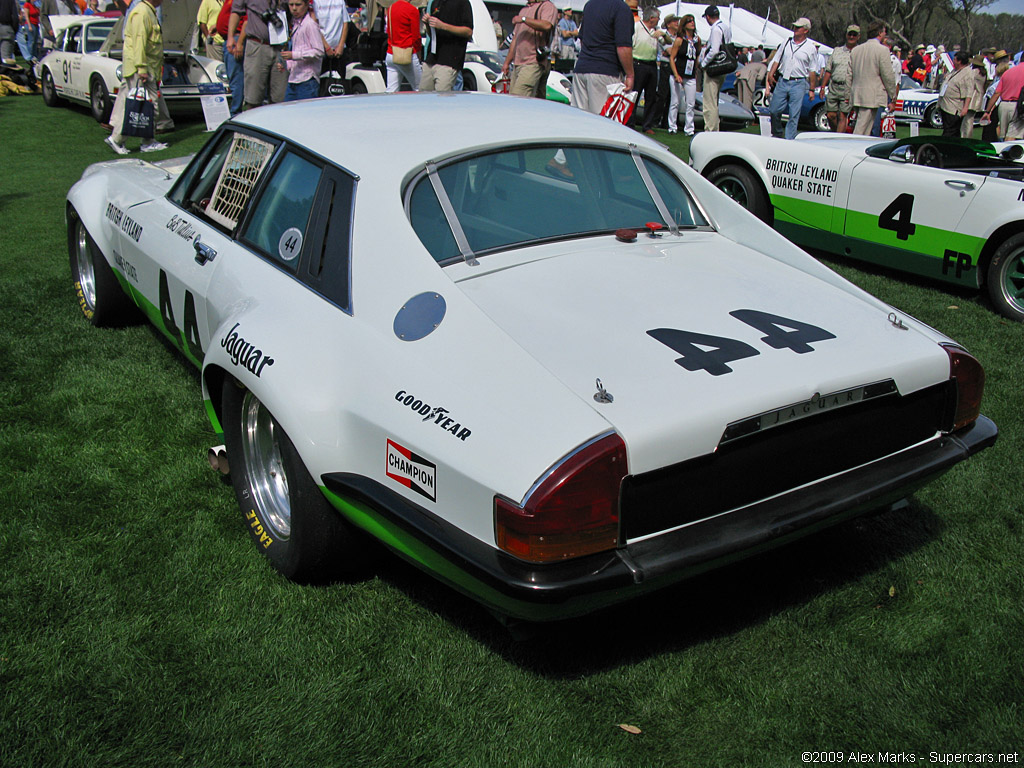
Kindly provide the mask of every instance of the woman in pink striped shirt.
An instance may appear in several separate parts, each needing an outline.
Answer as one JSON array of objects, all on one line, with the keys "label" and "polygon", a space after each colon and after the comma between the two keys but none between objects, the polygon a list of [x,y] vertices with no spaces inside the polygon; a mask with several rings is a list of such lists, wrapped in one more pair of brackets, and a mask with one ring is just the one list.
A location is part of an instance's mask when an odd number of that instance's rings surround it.
[{"label": "woman in pink striped shirt", "polygon": [[285,101],[292,101],[316,97],[319,89],[319,76],[324,55],[323,37],[317,22],[309,13],[309,0],[289,0],[288,5],[293,21],[290,50],[282,51],[281,56],[286,62],[288,70],[288,81],[286,90]]}]

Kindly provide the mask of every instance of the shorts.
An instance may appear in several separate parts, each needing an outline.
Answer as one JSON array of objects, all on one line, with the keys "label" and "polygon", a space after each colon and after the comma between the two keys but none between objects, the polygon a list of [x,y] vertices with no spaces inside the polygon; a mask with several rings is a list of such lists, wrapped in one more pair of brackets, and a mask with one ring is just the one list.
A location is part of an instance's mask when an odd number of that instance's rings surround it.
[{"label": "shorts", "polygon": [[851,112],[850,91],[848,87],[845,83],[836,83],[832,80],[828,86],[825,102],[826,112],[833,113],[838,112],[847,113]]}]

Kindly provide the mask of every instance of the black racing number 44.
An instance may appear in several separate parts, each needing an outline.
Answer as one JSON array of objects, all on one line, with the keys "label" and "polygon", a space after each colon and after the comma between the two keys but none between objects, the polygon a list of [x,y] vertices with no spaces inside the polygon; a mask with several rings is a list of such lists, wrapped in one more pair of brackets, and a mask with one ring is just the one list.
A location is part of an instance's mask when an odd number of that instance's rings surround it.
[{"label": "black racing number 44", "polygon": [[[753,346],[737,339],[668,328],[660,328],[647,331],[648,335],[682,355],[675,362],[688,371],[705,371],[715,377],[734,371],[727,363],[759,355],[759,350]],[[752,309],[739,309],[728,314],[745,324],[765,334],[759,341],[777,350],[788,349],[798,354],[813,352],[812,343],[837,338],[834,334],[815,325]]]}]

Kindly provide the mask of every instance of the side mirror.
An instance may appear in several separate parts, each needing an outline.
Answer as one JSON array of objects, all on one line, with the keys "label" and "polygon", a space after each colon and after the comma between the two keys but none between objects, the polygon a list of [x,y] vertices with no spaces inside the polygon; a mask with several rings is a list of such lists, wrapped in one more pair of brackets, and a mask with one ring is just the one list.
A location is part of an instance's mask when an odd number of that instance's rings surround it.
[{"label": "side mirror", "polygon": [[1000,156],[1005,159],[1011,161],[1016,161],[1024,157],[1024,148],[1019,144],[1015,144],[1006,147],[1000,152]]},{"label": "side mirror", "polygon": [[895,149],[890,154],[888,158],[891,161],[904,164],[913,163],[914,157],[913,148],[909,145],[905,145]]}]

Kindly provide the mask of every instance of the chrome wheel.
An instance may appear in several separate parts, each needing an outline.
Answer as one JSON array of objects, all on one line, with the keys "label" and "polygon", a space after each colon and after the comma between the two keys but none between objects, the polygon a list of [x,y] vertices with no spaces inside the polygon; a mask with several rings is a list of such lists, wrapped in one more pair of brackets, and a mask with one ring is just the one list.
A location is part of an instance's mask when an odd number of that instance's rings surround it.
[{"label": "chrome wheel", "polygon": [[90,313],[96,311],[96,276],[92,250],[89,241],[89,237],[82,222],[78,221],[76,227],[76,258],[79,286],[81,298],[85,305],[82,309],[87,309]]},{"label": "chrome wheel", "polygon": [[1024,320],[1024,234],[1019,234],[1007,239],[994,254],[989,266],[987,276],[987,287],[990,299],[999,313],[1008,318],[1020,321]]},{"label": "chrome wheel", "polygon": [[279,540],[286,540],[291,536],[292,514],[287,473],[284,464],[278,432],[279,428],[269,411],[252,393],[247,391],[244,396],[241,417],[242,450],[255,504],[258,508],[260,519],[273,528]]}]

